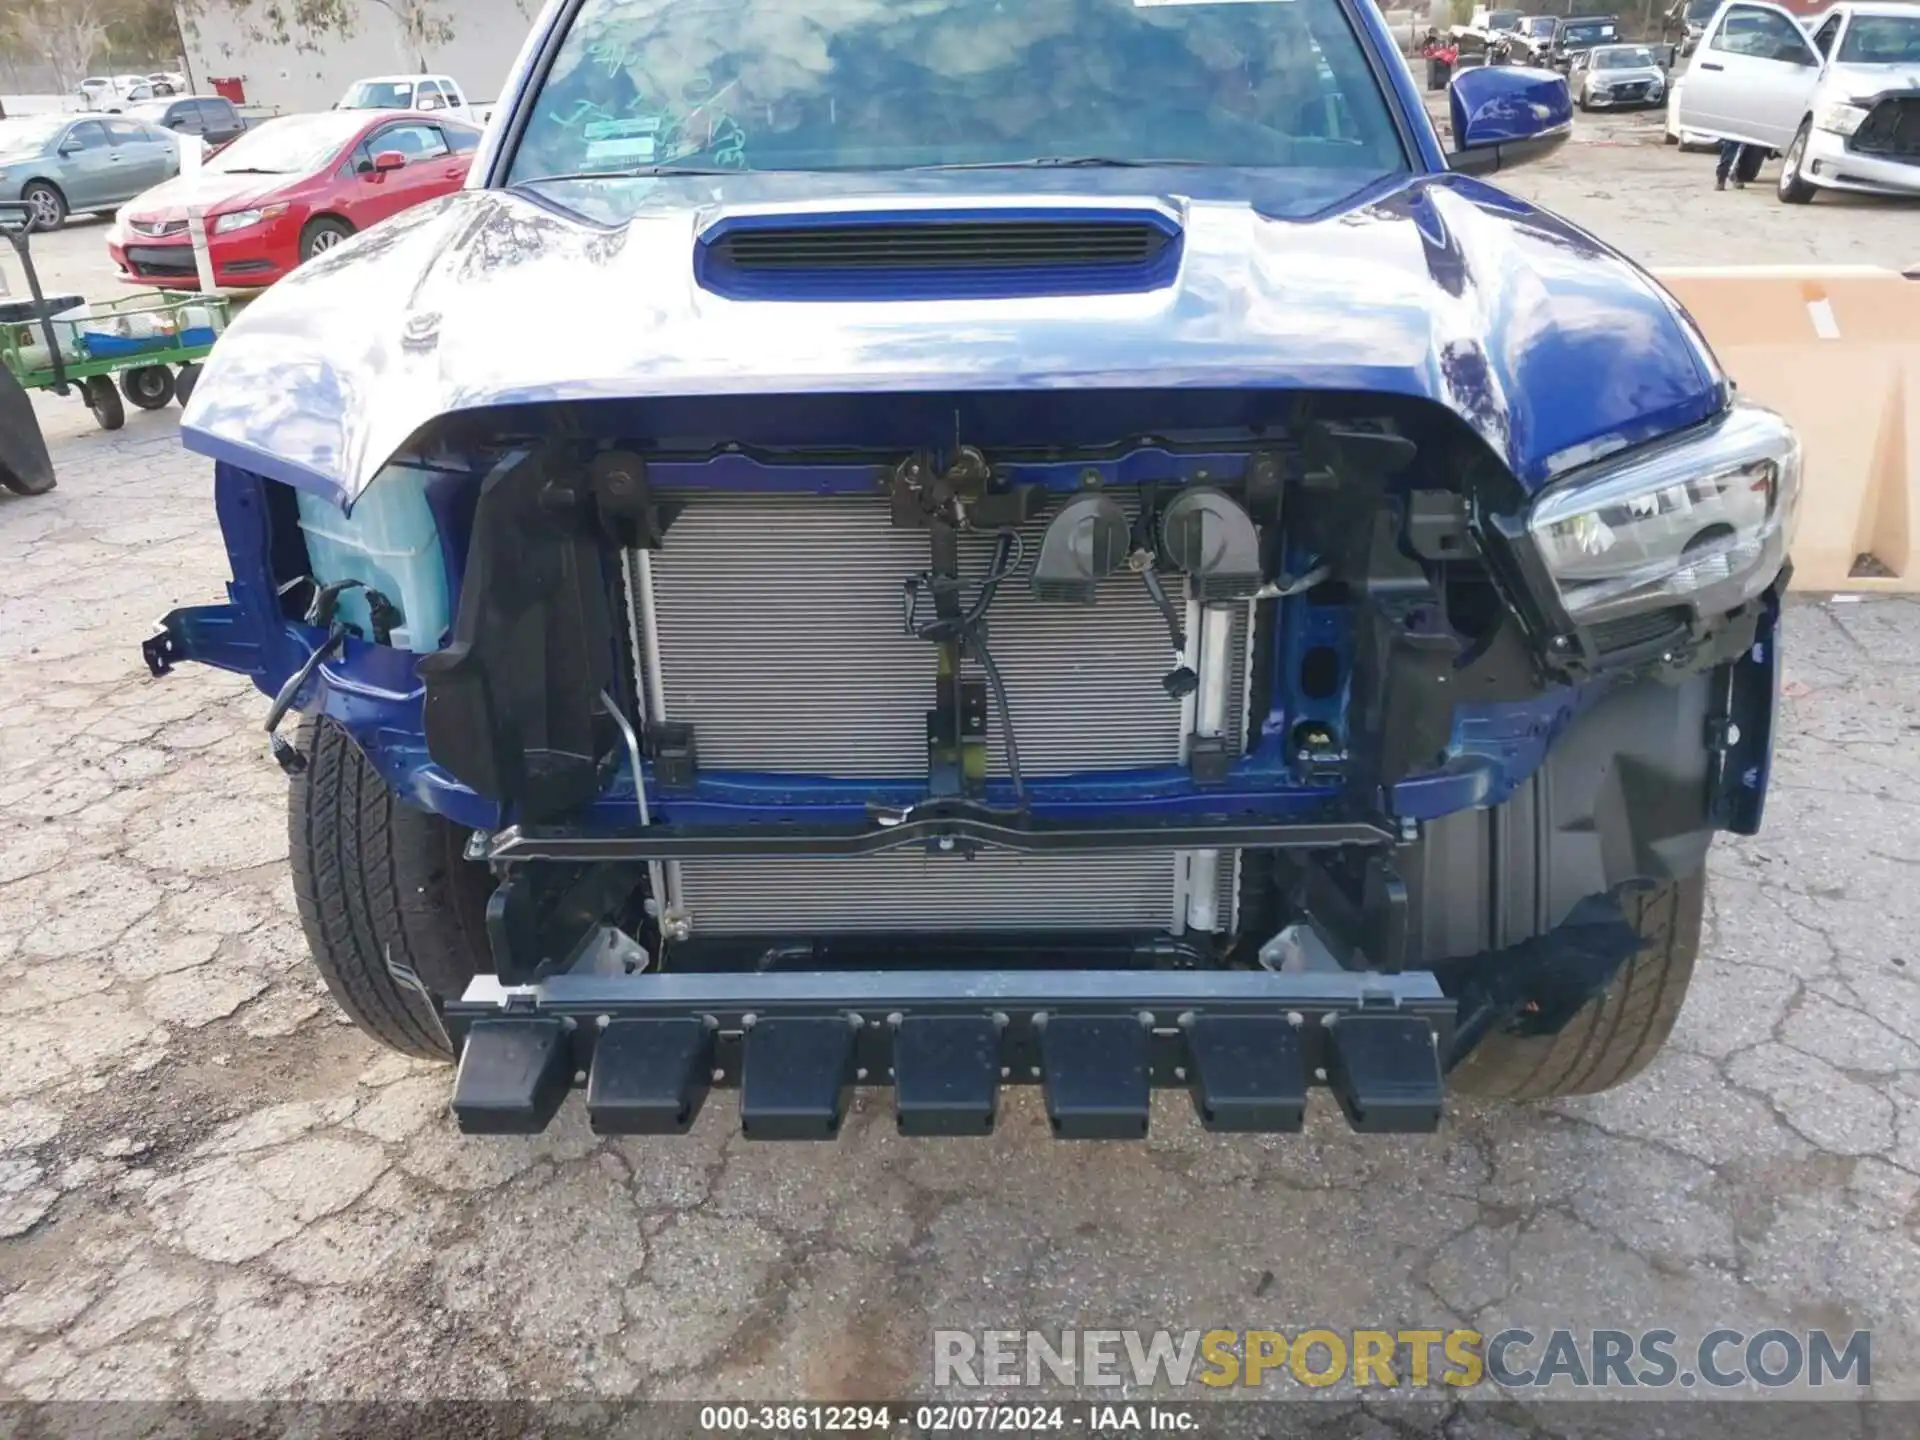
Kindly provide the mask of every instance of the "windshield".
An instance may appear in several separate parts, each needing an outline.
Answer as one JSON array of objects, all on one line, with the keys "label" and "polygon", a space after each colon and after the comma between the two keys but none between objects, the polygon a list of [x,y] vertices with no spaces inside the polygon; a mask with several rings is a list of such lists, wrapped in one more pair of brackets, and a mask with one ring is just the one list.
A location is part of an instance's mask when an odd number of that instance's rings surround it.
[{"label": "windshield", "polygon": [[67,123],[66,117],[54,115],[27,117],[0,120],[0,154],[35,153],[45,148],[64,128]]},{"label": "windshield", "polygon": [[410,109],[413,103],[414,84],[407,81],[362,81],[351,87],[337,108],[344,109]]},{"label": "windshield", "polygon": [[1534,17],[1527,20],[1522,27],[1522,33],[1532,37],[1544,36],[1551,33],[1555,24],[1554,17]]},{"label": "windshield", "polygon": [[1595,69],[1634,69],[1654,67],[1655,63],[1651,50],[1644,48],[1636,47],[1605,50],[1597,52],[1593,63]]},{"label": "windshield", "polygon": [[1521,16],[1518,11],[1494,11],[1489,14],[1488,27],[1490,31],[1498,32],[1514,30],[1519,26]]},{"label": "windshield", "polygon": [[213,173],[239,173],[310,174],[324,167],[366,125],[365,119],[347,119],[331,114],[307,116],[293,116],[272,120],[240,137],[207,163],[206,168]]},{"label": "windshield", "polygon": [[1388,105],[1336,0],[811,0],[585,0],[538,95],[511,170],[512,182],[670,166],[759,171],[840,171],[1057,162],[1316,168],[1355,172],[1356,184],[1407,168]]},{"label": "windshield", "polygon": [[1911,16],[1856,15],[1849,26],[1835,59],[1842,63],[1869,64],[1920,64],[1920,14]]},{"label": "windshield", "polygon": [[1563,27],[1562,34],[1564,40],[1571,45],[1590,45],[1616,38],[1617,28],[1614,22],[1570,22]]}]

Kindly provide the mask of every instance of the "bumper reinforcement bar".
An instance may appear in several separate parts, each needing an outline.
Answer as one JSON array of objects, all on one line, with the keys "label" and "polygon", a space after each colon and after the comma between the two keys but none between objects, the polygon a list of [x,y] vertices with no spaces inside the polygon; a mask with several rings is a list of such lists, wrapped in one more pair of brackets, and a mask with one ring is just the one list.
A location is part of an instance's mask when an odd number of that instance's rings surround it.
[{"label": "bumper reinforcement bar", "polygon": [[500,831],[487,842],[481,857],[489,861],[633,862],[733,857],[761,859],[796,856],[855,857],[903,847],[947,842],[1031,853],[1120,850],[1377,847],[1399,844],[1403,834],[1380,820],[1361,818],[1285,821],[1106,824],[1009,820],[961,813],[861,826],[760,825],[731,828],[655,826],[626,832],[600,833],[516,826]]},{"label": "bumper reinforcement bar", "polygon": [[590,1124],[602,1134],[679,1134],[691,1129],[711,1088],[739,1088],[742,1132],[752,1139],[830,1139],[840,1131],[854,1086],[891,1086],[899,1131],[910,1136],[981,1135],[994,1129],[1002,1084],[1040,1084],[1053,1131],[1060,1138],[1139,1139],[1147,1132],[1152,1087],[1186,1088],[1205,1129],[1284,1133],[1301,1129],[1309,1085],[1326,1084],[1355,1130],[1431,1133],[1442,1114],[1441,1058],[1451,1047],[1455,1008],[1430,973],[1210,971],[919,971],[554,977],[536,986],[509,988],[483,977],[445,1012],[461,1056],[452,1106],[468,1133],[535,1133],[545,1128],[574,1084],[584,1083]]}]

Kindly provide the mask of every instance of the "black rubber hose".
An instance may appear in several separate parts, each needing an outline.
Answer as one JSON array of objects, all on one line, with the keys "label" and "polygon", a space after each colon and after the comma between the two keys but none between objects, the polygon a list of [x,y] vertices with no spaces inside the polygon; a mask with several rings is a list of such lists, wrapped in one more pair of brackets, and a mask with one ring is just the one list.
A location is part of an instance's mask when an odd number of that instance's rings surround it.
[{"label": "black rubber hose", "polygon": [[1011,719],[1007,690],[1000,672],[985,644],[976,637],[970,637],[968,644],[979,662],[993,693],[1011,782],[1017,805],[1022,809],[1026,808],[1027,800],[1018,748]]}]

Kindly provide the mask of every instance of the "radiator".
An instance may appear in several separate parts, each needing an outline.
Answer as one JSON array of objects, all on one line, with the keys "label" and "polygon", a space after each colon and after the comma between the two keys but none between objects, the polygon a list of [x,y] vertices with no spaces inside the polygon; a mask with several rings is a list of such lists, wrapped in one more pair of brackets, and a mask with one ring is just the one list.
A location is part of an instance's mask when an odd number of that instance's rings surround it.
[{"label": "radiator", "polygon": [[[927,774],[926,715],[936,696],[937,648],[903,632],[903,582],[929,567],[927,534],[893,527],[884,496],[719,495],[699,493],[662,497],[681,508],[647,566],[657,652],[635,660],[657,667],[664,719],[695,727],[700,768],[912,781]],[[1169,852],[1040,856],[988,851],[972,857],[901,851],[856,859],[681,862],[677,902],[700,934],[997,928],[1182,928],[1177,898],[1184,859]],[[987,617],[988,645],[1005,681],[1025,778],[1179,764],[1192,711],[1166,696],[1160,679],[1172,665],[1164,623],[1137,576],[1110,577],[1092,607],[1043,605],[1032,599],[1025,568],[1002,584]],[[1237,608],[1231,630],[1229,728],[1236,745],[1244,738],[1249,608]],[[994,537],[961,537],[961,573],[973,580],[988,570]],[[1008,773],[997,713],[988,726],[988,773]],[[1232,862],[1219,866],[1223,916],[1231,915]],[[1023,530],[1028,561],[1037,553],[1045,517]],[[648,585],[630,555],[629,582]]]}]

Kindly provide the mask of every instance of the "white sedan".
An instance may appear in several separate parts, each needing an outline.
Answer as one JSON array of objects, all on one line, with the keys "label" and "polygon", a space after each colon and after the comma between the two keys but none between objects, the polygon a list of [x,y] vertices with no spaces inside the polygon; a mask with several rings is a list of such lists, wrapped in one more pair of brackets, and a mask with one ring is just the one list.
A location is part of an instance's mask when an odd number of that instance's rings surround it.
[{"label": "white sedan", "polygon": [[1712,136],[1683,128],[1680,122],[1680,106],[1684,77],[1674,82],[1668,96],[1665,117],[1665,143],[1678,146],[1683,152],[1716,148],[1717,142]]}]

